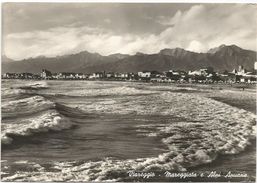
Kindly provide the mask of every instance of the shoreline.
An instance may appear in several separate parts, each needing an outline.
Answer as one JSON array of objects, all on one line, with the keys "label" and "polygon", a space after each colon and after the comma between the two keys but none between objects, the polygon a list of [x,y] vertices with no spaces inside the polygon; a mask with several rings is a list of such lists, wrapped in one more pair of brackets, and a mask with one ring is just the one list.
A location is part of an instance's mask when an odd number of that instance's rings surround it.
[{"label": "shoreline", "polygon": [[83,81],[88,82],[88,81],[93,82],[109,82],[134,83],[143,83],[159,85],[168,85],[180,87],[195,87],[197,86],[202,88],[206,88],[206,86],[211,86],[215,87],[210,89],[213,89],[215,88],[220,89],[224,89],[222,88],[218,88],[219,87],[223,87],[239,89],[255,89],[257,88],[257,84],[253,83],[200,83],[192,82],[194,83],[184,82],[155,82],[140,80],[113,80],[103,79],[99,80],[81,79],[45,79],[47,80],[41,79],[13,79],[1,78],[2,81],[14,80],[23,81],[79,81],[79,82]]}]

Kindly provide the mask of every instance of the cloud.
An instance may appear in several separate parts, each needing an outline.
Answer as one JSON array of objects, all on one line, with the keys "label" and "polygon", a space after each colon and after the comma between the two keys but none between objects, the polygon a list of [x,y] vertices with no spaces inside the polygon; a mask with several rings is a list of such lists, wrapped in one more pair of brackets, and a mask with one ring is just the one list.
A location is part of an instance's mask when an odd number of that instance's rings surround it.
[{"label": "cloud", "polygon": [[194,40],[193,41],[192,40],[187,48],[188,50],[198,52],[201,50],[206,50],[206,49],[205,45],[198,41]]},{"label": "cloud", "polygon": [[175,40],[182,44],[180,45],[187,49],[200,52],[219,45],[224,43],[225,44],[236,44],[244,48],[256,50],[256,9],[255,5],[236,4],[230,5],[232,4],[203,4],[194,6],[189,10],[182,13],[179,10],[175,15],[175,16],[167,19],[165,23],[167,24],[167,22],[174,25],[172,27],[167,29],[161,33],[162,38],[168,40]]},{"label": "cloud", "polygon": [[9,34],[4,40],[4,50],[5,54],[9,57],[17,60],[25,58],[36,57],[42,55],[51,57],[52,56],[68,54],[75,53],[86,50],[90,52],[97,52],[103,55],[108,55],[114,53],[127,53],[131,54],[139,51],[150,52],[154,53],[157,50],[162,46],[163,48],[169,46],[162,43],[158,43],[158,37],[152,34],[148,34],[144,36],[141,36],[133,34],[122,34],[118,35],[108,30],[103,29],[99,28],[94,28],[85,26],[83,27],[72,27],[68,26],[66,27],[59,27],[50,29],[46,31],[37,31],[21,33],[17,33]]},{"label": "cloud", "polygon": [[105,21],[104,22],[108,24],[112,23],[111,22],[111,20],[107,18],[103,20]]},{"label": "cloud", "polygon": [[[115,53],[124,53],[133,54],[137,52],[155,53],[164,48],[168,48],[181,47],[193,51],[200,52],[204,52],[211,48],[224,44],[235,44],[244,48],[249,49],[256,50],[256,6],[244,4],[202,4],[193,6],[188,10],[183,12],[179,10],[172,17],[164,16],[156,18],[156,22],[166,27],[164,30],[157,34],[152,33],[145,30],[145,34],[127,33],[122,32],[118,33],[110,29],[105,29],[102,27],[92,27],[79,24],[79,26],[74,24],[52,28],[45,30],[10,34],[4,37],[4,53],[9,57],[15,59],[20,59],[39,56],[39,55],[52,56],[74,53],[85,50],[92,52],[97,52],[104,55]],[[105,19],[105,23],[109,23],[109,19]]]}]

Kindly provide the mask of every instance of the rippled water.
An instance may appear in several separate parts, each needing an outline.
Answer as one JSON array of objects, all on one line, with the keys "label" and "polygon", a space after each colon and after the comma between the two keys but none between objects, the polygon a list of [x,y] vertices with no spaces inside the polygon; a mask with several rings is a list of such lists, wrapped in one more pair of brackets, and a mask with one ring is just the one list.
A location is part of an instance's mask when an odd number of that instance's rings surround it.
[{"label": "rippled water", "polygon": [[[255,137],[255,114],[243,107],[239,107],[218,99],[220,95],[226,98],[233,96],[237,99],[241,97],[243,101],[249,98],[254,99],[254,93],[232,93],[228,91],[221,91],[213,97],[213,91],[182,87],[168,86],[157,86],[150,84],[140,83],[82,81],[32,81],[2,80],[2,131],[1,135],[2,143],[2,181],[76,181],[99,180],[111,180],[120,181],[129,180],[127,172],[131,170],[148,172],[175,171],[185,171],[190,168],[214,162],[221,156],[231,156],[245,151]],[[235,159],[234,164],[238,164]]]}]

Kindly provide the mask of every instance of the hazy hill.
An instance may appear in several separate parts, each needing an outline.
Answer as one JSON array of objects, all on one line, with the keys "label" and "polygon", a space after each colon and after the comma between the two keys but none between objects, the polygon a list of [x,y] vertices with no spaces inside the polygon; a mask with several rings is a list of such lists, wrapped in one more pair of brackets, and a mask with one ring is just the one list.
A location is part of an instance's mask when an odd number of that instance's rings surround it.
[{"label": "hazy hill", "polygon": [[198,69],[210,66],[219,71],[230,70],[236,68],[240,65],[242,65],[247,69],[253,69],[256,58],[256,52],[254,51],[243,49],[235,45],[226,46],[225,44],[218,47],[210,49],[207,53],[198,53],[185,50],[181,48],[168,49],[164,49],[155,54],[150,54],[138,53],[134,55],[119,54],[114,54],[107,56],[103,56],[97,53],[92,53],[85,51],[75,54],[60,56],[49,58],[41,56],[41,57],[27,59],[19,61],[13,61],[3,56],[2,59],[2,73],[11,72],[31,72],[35,73],[40,72],[43,68],[51,70],[53,72],[79,72],[90,73],[98,71],[101,71],[134,72],[145,70],[154,70],[163,71],[171,69],[176,69],[191,70]]},{"label": "hazy hill", "polygon": [[95,66],[99,66],[103,64],[114,62],[118,60],[118,58],[113,56],[109,57],[105,56],[101,56],[100,54],[94,53],[90,53],[86,51],[85,51],[75,54],[60,56],[48,58],[46,57],[39,57],[21,60],[22,61],[15,61],[11,62],[5,61],[2,62],[2,71],[3,73],[8,72],[29,72],[36,73],[40,72],[43,68],[49,70],[53,72],[84,72],[84,70],[88,67]]}]

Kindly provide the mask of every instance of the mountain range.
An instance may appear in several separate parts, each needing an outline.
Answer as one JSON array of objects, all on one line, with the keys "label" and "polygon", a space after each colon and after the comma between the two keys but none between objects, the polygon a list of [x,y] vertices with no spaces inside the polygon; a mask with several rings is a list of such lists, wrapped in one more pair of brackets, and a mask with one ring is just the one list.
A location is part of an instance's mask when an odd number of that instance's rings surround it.
[{"label": "mountain range", "polygon": [[230,71],[242,64],[247,69],[253,69],[256,61],[256,52],[254,51],[244,49],[234,45],[223,45],[211,49],[205,53],[199,53],[193,52],[180,48],[168,49],[170,48],[163,49],[154,54],[146,54],[138,52],[137,54],[133,55],[122,54],[118,53],[107,56],[103,56],[97,53],[92,53],[85,51],[74,54],[52,57],[46,57],[42,56],[15,61],[4,56],[2,56],[2,73],[11,72],[24,72],[39,73],[43,69],[47,69],[53,72],[73,72],[90,73],[99,71],[114,72],[136,72],[146,70],[164,71],[173,69],[176,70],[194,70],[202,68],[211,67],[218,71],[222,71],[226,70]]}]

